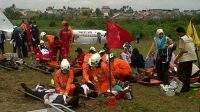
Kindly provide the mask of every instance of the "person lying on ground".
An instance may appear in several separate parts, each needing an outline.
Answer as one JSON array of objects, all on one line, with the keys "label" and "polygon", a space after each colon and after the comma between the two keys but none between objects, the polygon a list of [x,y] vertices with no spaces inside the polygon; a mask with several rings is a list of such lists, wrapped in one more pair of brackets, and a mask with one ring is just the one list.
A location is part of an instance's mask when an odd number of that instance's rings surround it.
[{"label": "person lying on ground", "polygon": [[67,106],[77,107],[79,102],[79,98],[76,96],[68,96],[63,94],[55,93],[55,89],[50,89],[48,90],[44,88],[44,86],[38,84],[34,90],[31,89],[27,87],[25,83],[21,83],[21,85],[24,90],[24,91],[41,99],[43,99],[45,104],[53,103],[60,104]]},{"label": "person lying on ground", "polygon": [[90,97],[95,98],[99,95],[98,94],[95,90],[95,85],[92,83],[88,83],[84,84],[80,83],[77,81],[75,83],[74,81],[75,87],[76,88],[74,94],[74,95],[78,95],[77,96],[81,94],[85,96],[86,97]]},{"label": "person lying on ground", "polygon": [[14,55],[14,53],[6,53],[4,54],[0,54],[0,65],[10,68],[17,70],[20,70],[21,69],[21,65],[24,63],[23,59],[21,59]]}]

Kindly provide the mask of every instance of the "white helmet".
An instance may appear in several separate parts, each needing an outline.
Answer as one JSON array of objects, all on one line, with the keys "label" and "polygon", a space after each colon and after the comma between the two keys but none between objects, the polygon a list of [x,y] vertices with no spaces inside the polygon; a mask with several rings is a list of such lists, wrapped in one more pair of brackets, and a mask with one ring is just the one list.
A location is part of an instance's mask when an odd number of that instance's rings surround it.
[{"label": "white helmet", "polygon": [[41,32],[40,35],[40,39],[44,39],[43,38],[46,34],[46,32]]},{"label": "white helmet", "polygon": [[106,51],[103,49],[102,48],[99,52],[99,54],[104,53]]},{"label": "white helmet", "polygon": [[92,55],[91,58],[91,65],[94,65],[92,64],[97,65],[98,65],[101,59],[101,57],[99,53],[96,53]]},{"label": "white helmet", "polygon": [[112,53],[107,55],[106,56],[106,61],[110,61],[108,60],[114,58],[114,54]]},{"label": "white helmet", "polygon": [[66,71],[70,70],[70,64],[67,59],[63,59],[60,65],[60,67],[62,71]]},{"label": "white helmet", "polygon": [[91,46],[89,50],[95,51],[96,53],[96,51],[95,47]]},{"label": "white helmet", "polygon": [[89,58],[88,62],[89,66],[92,66],[91,58]]}]

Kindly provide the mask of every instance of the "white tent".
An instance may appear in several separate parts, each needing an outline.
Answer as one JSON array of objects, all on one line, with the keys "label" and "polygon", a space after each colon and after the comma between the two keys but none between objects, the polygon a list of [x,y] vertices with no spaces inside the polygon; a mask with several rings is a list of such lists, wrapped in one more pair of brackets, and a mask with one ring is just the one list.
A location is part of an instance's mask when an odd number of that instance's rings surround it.
[{"label": "white tent", "polygon": [[2,30],[6,32],[8,37],[12,36],[11,35],[12,30],[13,32],[13,25],[9,20],[4,14],[0,8],[0,30]]}]

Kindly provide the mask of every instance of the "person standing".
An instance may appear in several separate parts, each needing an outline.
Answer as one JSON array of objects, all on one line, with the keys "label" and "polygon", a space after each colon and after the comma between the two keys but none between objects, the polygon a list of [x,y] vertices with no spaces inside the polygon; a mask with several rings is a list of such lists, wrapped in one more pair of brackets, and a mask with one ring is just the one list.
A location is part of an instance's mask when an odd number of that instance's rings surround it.
[{"label": "person standing", "polygon": [[147,56],[148,58],[152,53],[156,52],[156,72],[159,80],[163,82],[165,86],[169,84],[168,75],[169,63],[171,59],[169,59],[168,55],[167,51],[168,53],[168,48],[172,48],[174,45],[172,41],[169,37],[165,36],[163,29],[157,29],[156,33],[156,37],[155,35],[154,40],[151,47],[149,52]]},{"label": "person standing", "polygon": [[190,78],[192,71],[192,65],[193,61],[196,61],[197,59],[197,57],[195,51],[195,47],[193,41],[193,39],[187,35],[186,34],[185,29],[182,27],[178,27],[176,30],[177,34],[178,32],[179,40],[179,52],[174,61],[174,63],[177,63],[179,60],[177,75],[180,81],[183,82],[183,87],[181,91],[182,92],[188,92],[190,88]]},{"label": "person standing", "polygon": [[60,32],[59,34],[60,40],[62,40],[64,44],[65,49],[67,54],[67,57],[70,58],[70,41],[72,40],[73,36],[73,31],[71,27],[72,26],[69,26],[68,22],[64,20],[65,21],[62,21],[63,28]]},{"label": "person standing", "polygon": [[33,48],[37,48],[37,44],[38,46],[40,41],[39,36],[39,29],[35,21],[34,20],[31,28],[32,42],[32,44]]},{"label": "person standing", "polygon": [[31,48],[32,46],[31,33],[32,22],[30,21],[28,21],[27,26],[27,32],[26,30],[27,34],[27,43],[28,51],[31,51],[33,49]]},{"label": "person standing", "polygon": [[4,45],[5,37],[4,31],[0,30],[0,48],[2,52],[3,55],[5,53],[4,49]]},{"label": "person standing", "polygon": [[97,38],[100,45],[101,43],[101,33],[99,31],[97,34]]}]

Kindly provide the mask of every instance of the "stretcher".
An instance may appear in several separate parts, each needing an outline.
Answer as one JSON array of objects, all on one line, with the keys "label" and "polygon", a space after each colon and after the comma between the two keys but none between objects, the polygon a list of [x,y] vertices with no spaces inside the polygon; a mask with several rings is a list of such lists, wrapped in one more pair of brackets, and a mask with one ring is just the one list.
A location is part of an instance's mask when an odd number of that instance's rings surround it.
[{"label": "stretcher", "polygon": [[[71,112],[75,112],[75,111],[71,109],[70,110],[71,106],[65,106],[60,104],[52,103],[50,103],[46,104],[52,108],[42,109],[44,112],[50,112],[46,110],[49,109],[54,111],[51,112],[67,112],[65,111]],[[42,102],[44,102],[44,100],[27,92],[22,90],[19,90],[22,92],[27,95],[36,99]],[[40,110],[36,110],[34,111],[28,111],[31,112],[43,112]]]},{"label": "stretcher", "polygon": [[54,68],[59,69],[60,67],[60,65],[61,61],[49,61],[48,64],[49,66]]},{"label": "stretcher", "polygon": [[43,65],[37,64],[32,64],[24,63],[25,66],[29,68],[33,69],[46,74],[51,74],[51,72],[50,68]]},{"label": "stretcher", "polygon": [[154,86],[152,85],[157,85],[162,83],[163,82],[156,79],[150,79],[150,82],[142,81],[143,80],[139,81],[136,81],[139,83],[145,85]]}]

